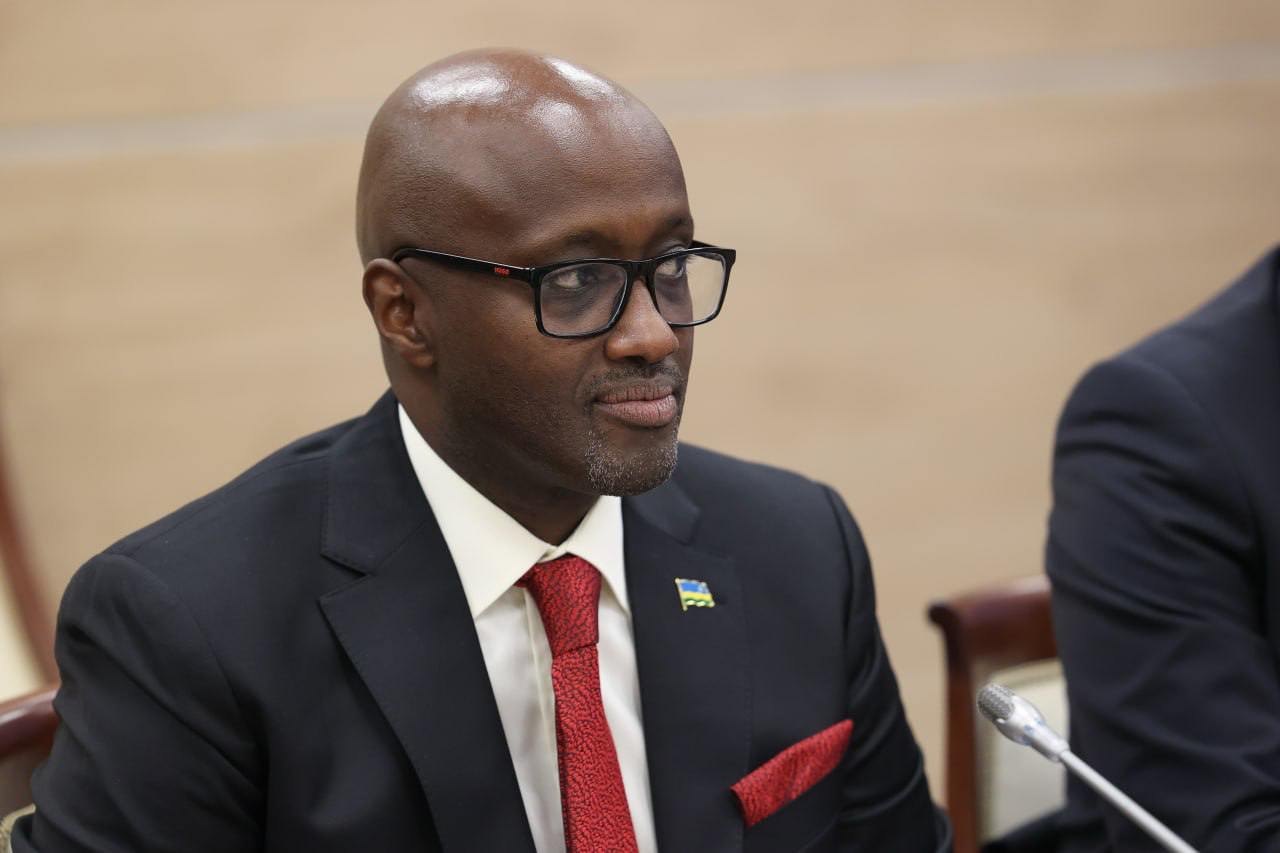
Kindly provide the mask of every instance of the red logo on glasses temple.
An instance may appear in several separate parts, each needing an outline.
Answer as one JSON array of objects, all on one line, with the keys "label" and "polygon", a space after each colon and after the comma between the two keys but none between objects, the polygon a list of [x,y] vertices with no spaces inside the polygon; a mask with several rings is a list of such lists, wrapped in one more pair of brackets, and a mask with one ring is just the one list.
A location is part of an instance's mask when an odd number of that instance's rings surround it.
[{"label": "red logo on glasses temple", "polygon": [[495,275],[504,276],[510,276],[510,269],[503,267],[494,267],[493,271]]}]

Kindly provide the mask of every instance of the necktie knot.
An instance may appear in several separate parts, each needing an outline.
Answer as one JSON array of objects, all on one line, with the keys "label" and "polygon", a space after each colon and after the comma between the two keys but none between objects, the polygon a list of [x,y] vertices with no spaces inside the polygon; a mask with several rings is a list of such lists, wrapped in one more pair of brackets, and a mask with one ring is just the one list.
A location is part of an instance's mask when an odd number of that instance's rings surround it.
[{"label": "necktie knot", "polygon": [[598,638],[598,607],[601,585],[601,573],[589,562],[570,553],[536,565],[527,572],[517,584],[530,593],[538,607],[553,657],[581,648],[596,645]]}]

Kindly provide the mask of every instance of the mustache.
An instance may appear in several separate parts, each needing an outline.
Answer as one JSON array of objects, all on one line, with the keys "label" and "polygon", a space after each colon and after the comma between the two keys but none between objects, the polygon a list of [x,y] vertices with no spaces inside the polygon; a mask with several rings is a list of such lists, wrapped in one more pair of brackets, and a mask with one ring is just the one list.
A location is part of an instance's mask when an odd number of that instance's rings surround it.
[{"label": "mustache", "polygon": [[686,381],[685,373],[675,364],[661,362],[656,364],[641,366],[629,369],[612,369],[593,378],[588,387],[588,396],[593,399],[608,389],[612,389],[642,382],[652,383],[660,379],[671,385],[678,398],[682,396]]}]

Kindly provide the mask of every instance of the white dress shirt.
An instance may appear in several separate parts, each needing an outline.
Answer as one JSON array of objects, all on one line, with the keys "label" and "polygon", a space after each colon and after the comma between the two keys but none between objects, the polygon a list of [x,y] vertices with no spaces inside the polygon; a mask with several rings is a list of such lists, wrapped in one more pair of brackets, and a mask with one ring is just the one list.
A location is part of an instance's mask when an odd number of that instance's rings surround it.
[{"label": "white dress shirt", "polygon": [[604,577],[599,606],[599,662],[604,711],[613,736],[639,850],[646,853],[657,851],[642,722],[636,660],[625,578],[621,500],[616,497],[601,497],[566,541],[557,547],[541,541],[467,483],[434,452],[400,406],[400,427],[409,457],[453,558],[470,608],[536,848],[541,853],[558,853],[565,850],[558,774],[554,701],[550,675],[551,654],[537,606],[527,592],[514,585],[533,565],[570,552],[592,563]]}]

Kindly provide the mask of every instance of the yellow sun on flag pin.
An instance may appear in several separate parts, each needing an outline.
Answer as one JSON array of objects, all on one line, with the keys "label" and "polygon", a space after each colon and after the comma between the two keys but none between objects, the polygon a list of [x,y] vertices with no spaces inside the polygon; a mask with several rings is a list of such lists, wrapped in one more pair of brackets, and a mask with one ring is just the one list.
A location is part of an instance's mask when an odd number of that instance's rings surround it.
[{"label": "yellow sun on flag pin", "polygon": [[682,609],[686,611],[691,607],[715,607],[715,602],[706,582],[691,579],[675,578],[675,583]]}]

